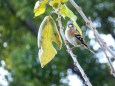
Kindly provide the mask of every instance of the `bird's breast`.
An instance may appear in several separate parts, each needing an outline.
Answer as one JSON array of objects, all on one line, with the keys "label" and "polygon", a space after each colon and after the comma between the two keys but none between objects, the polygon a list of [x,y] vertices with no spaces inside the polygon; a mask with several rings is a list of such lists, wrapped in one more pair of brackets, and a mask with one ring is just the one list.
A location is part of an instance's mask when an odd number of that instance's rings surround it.
[{"label": "bird's breast", "polygon": [[75,37],[71,35],[68,31],[65,31],[65,34],[66,38],[69,42],[70,43],[74,46],[77,46],[77,41]]}]

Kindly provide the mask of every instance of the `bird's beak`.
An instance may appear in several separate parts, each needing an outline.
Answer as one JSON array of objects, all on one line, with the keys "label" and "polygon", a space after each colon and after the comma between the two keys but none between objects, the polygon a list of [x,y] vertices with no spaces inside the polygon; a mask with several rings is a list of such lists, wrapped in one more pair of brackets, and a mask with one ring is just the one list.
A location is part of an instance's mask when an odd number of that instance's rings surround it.
[{"label": "bird's beak", "polygon": [[73,26],[74,25],[69,25],[69,28],[72,28]]}]

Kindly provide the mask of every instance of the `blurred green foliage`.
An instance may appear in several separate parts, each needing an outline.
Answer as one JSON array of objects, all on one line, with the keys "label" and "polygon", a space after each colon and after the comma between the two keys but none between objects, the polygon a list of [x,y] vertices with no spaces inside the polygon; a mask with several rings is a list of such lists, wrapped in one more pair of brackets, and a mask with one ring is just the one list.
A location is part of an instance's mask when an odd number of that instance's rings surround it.
[{"label": "blurred green foliage", "polygon": [[[58,50],[58,53],[52,61],[46,66],[42,69],[40,65],[38,57],[37,38],[37,32],[40,24],[45,15],[49,15],[52,9],[50,6],[47,6],[46,13],[38,17],[34,18],[33,9],[36,1],[34,0],[0,0],[0,60],[4,60],[6,64],[5,68],[12,74],[13,81],[9,82],[9,86],[67,86],[67,84],[60,83],[60,79],[67,76],[67,69],[70,68],[72,69],[73,73],[75,73],[81,76],[78,70],[75,70],[75,68],[73,64],[73,62],[70,56],[67,52],[65,47],[64,44],[61,50]],[[114,0],[75,0],[82,8],[84,12],[86,15],[91,17],[93,21],[99,20],[97,21],[101,23],[101,26],[97,28],[99,32],[106,33],[104,34],[110,33],[115,39],[114,29],[115,27],[110,19],[110,18],[114,18],[115,20],[115,14],[114,10],[115,10]],[[115,85],[115,79],[111,74],[110,76],[110,71],[107,65],[108,64],[100,64],[93,54],[86,50],[82,50],[78,48],[79,49],[74,49],[74,53],[77,54],[79,62],[90,79],[91,83],[95,86],[107,86],[111,86]],[[78,23],[80,26],[85,25],[85,23],[79,14],[70,3],[67,3],[68,7],[78,16]],[[57,16],[54,14],[50,14],[52,15],[55,20]],[[63,25],[66,26],[66,22],[63,22]],[[87,43],[89,40],[87,36],[87,38]],[[84,34],[86,30],[86,26],[84,32]]]}]

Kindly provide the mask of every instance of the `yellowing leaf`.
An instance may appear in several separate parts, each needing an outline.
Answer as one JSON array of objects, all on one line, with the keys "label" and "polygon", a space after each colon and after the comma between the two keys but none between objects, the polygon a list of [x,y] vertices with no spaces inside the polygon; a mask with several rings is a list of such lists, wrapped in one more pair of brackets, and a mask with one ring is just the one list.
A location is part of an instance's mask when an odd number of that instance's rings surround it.
[{"label": "yellowing leaf", "polygon": [[69,0],[60,0],[60,2],[67,2]]},{"label": "yellowing leaf", "polygon": [[62,43],[62,41],[57,28],[56,25],[56,24],[51,16],[46,16],[42,22],[39,29],[38,36],[38,42],[39,54],[38,52],[39,58],[41,65],[42,68],[48,63],[52,60],[57,53],[57,52],[53,46],[52,43],[53,40],[61,49]]},{"label": "yellowing leaf", "polygon": [[46,8],[46,4],[48,1],[49,0],[44,0],[42,1],[37,1],[35,5],[34,10],[35,16],[38,16],[44,13]]},{"label": "yellowing leaf", "polygon": [[73,22],[73,23],[81,35],[82,35],[82,31],[80,27],[78,25],[74,19]]},{"label": "yellowing leaf", "polygon": [[61,5],[60,12],[60,13],[63,17],[63,18],[67,17],[67,8],[65,4],[63,5]]},{"label": "yellowing leaf", "polygon": [[82,31],[76,22],[77,16],[75,15],[74,14],[65,4],[63,5],[62,5],[60,9],[60,13],[63,17],[63,18],[67,17],[70,18],[73,22],[73,23],[81,35],[82,35]]},{"label": "yellowing leaf", "polygon": [[76,20],[77,18],[76,14],[75,16],[74,14],[65,4],[61,6],[60,11],[61,15],[65,18],[66,17],[70,18],[72,20]]},{"label": "yellowing leaf", "polygon": [[51,0],[49,4],[51,6],[54,8],[56,8],[60,5],[58,4],[61,4],[61,2],[67,2],[67,0]]}]

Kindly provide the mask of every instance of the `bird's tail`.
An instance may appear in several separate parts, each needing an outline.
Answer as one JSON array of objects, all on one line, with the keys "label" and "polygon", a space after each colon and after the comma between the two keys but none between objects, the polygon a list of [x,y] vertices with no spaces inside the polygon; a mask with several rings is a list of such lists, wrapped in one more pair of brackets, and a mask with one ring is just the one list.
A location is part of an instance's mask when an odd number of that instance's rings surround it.
[{"label": "bird's tail", "polygon": [[87,49],[94,54],[95,54],[94,51],[91,50],[87,45],[81,35],[77,34],[75,36],[78,40],[79,41],[80,41],[83,46]]},{"label": "bird's tail", "polygon": [[95,55],[95,52],[89,48],[87,48],[87,49]]},{"label": "bird's tail", "polygon": [[86,48],[87,49],[94,54],[96,53],[88,47],[85,43],[83,43]]}]

